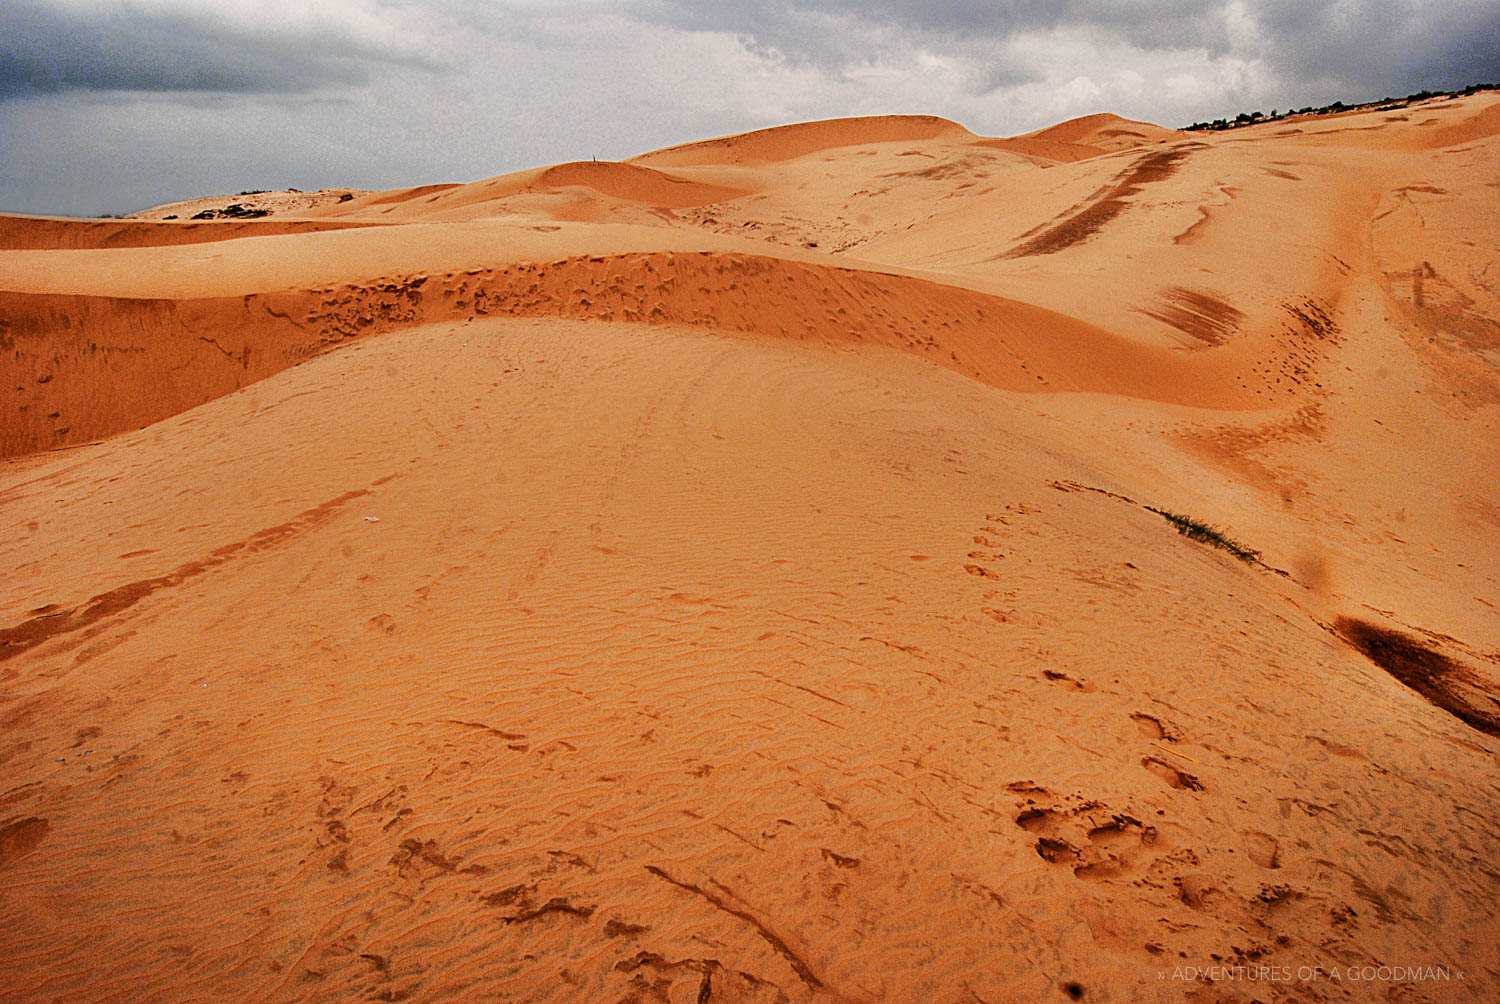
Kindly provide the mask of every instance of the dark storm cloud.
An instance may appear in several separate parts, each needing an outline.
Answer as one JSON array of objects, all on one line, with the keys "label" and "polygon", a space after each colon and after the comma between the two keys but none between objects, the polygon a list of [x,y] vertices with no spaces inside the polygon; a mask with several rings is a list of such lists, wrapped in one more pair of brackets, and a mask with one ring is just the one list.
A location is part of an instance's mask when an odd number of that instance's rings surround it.
[{"label": "dark storm cloud", "polygon": [[1263,55],[1276,74],[1288,82],[1347,89],[1338,97],[1355,99],[1403,94],[1420,89],[1456,88],[1471,83],[1500,82],[1500,6],[1491,2],[1436,3],[1407,0],[1374,0],[1334,5],[1308,4],[1298,0],[1261,0],[1250,7],[1266,42]]},{"label": "dark storm cloud", "polygon": [[1223,27],[1223,4],[1191,0],[1004,0],[976,3],[966,0],[828,0],[816,3],[793,0],[751,0],[726,6],[713,0],[657,0],[641,4],[641,14],[684,28],[737,31],[787,54],[814,58],[840,48],[840,39],[828,36],[837,19],[853,25],[885,26],[935,42],[962,44],[969,40],[995,40],[1027,32],[1083,27],[1117,36],[1147,47],[1222,49],[1226,45]]},{"label": "dark storm cloud", "polygon": [[[972,43],[1061,30],[1085,32],[1098,39],[1114,39],[1145,51],[1199,50],[1211,57],[1231,56],[1263,60],[1289,92],[1301,84],[1350,89],[1344,96],[1355,100],[1370,91],[1447,87],[1500,79],[1500,5],[1490,0],[1352,0],[1340,3],[1309,3],[1303,0],[995,0],[748,0],[730,5],[715,0],[644,0],[629,5],[639,16],[686,29],[732,31],[791,58],[828,66],[847,58],[865,40],[862,33],[884,27],[909,43],[964,49]],[[1023,71],[1003,66],[991,70],[1002,84],[1026,79]]]},{"label": "dark storm cloud", "polygon": [[42,0],[6,0],[0,7],[0,99],[75,90],[96,91],[300,92],[331,83],[360,84],[369,80],[372,62],[415,62],[417,58],[395,46],[385,46],[329,23],[285,24],[270,16],[257,23],[228,19],[210,6],[116,4],[95,6],[49,3]]}]

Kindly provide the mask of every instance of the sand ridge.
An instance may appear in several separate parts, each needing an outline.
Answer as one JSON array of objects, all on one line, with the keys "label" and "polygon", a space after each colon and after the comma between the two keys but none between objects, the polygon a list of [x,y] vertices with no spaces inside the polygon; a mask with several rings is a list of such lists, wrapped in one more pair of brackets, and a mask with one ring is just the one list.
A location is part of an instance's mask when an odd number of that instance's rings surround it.
[{"label": "sand ridge", "polygon": [[806,156],[837,148],[892,142],[923,141],[973,136],[966,129],[954,122],[934,116],[916,115],[887,115],[837,119],[795,124],[680,145],[636,156],[632,163],[679,166],[751,162],[777,162]]},{"label": "sand ridge", "polygon": [[301,234],[371,225],[358,222],[283,219],[222,222],[149,223],[132,220],[78,220],[58,218],[0,215],[0,249],[18,250],[90,249],[171,246],[214,242],[256,236]]},{"label": "sand ridge", "polygon": [[[463,317],[552,316],[659,325],[690,325],[807,342],[896,346],[990,384],[1019,392],[1094,391],[1220,409],[1258,408],[1266,402],[1239,385],[1249,354],[1213,357],[1145,346],[1032,305],[918,279],[755,256],[659,253],[528,263],[290,293],[185,300],[0,293],[0,316],[16,347],[2,376],[21,390],[21,412],[0,437],[0,453],[11,456],[98,438],[148,424],[257,381],[357,337]],[[1296,363],[1289,341],[1283,365]],[[1259,366],[1271,358],[1262,351],[1253,357]]]}]

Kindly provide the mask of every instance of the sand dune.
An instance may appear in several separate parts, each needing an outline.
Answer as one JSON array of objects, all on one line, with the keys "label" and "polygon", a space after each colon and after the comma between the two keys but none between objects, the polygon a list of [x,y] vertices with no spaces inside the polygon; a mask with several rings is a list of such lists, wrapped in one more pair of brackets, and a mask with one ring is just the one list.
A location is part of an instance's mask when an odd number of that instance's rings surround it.
[{"label": "sand dune", "polygon": [[789,125],[676,146],[634,157],[632,163],[676,166],[734,164],[753,162],[775,163],[839,148],[890,142],[916,142],[972,136],[966,129],[954,122],[934,116],[909,115],[889,115],[827,120]]},{"label": "sand dune", "polygon": [[1154,124],[1130,120],[1107,112],[1083,117],[1042,129],[1018,138],[1052,142],[1087,145],[1104,150],[1117,150],[1181,139],[1185,136],[1178,130],[1165,129]]},{"label": "sand dune", "polygon": [[23,1000],[1443,1001],[1500,999],[1500,487],[1500,244],[1494,95],[1191,135],[1102,115],[1003,140],[923,116],[810,123],[662,150],[621,164],[591,162],[387,193],[265,194],[270,218],[197,224],[0,218],[0,371],[9,400],[0,429],[0,682],[0,987]]},{"label": "sand dune", "polygon": [[1454,124],[1442,126],[1420,135],[1419,144],[1430,149],[1438,149],[1492,138],[1500,133],[1500,106],[1490,105]]},{"label": "sand dune", "polygon": [[[694,327],[824,344],[863,344],[901,348],[993,386],[1021,392],[1090,391],[1229,410],[1264,406],[1266,396],[1288,395],[1301,381],[1293,376],[1283,389],[1260,376],[1260,367],[1295,366],[1294,341],[1258,353],[1188,354],[1141,344],[1030,304],[903,276],[801,263],[763,256],[658,253],[645,255],[597,256],[385,280],[309,291],[184,300],[0,292],[0,319],[13,343],[0,377],[17,388],[19,415],[2,430],[0,455],[13,456],[99,438],[149,424],[260,380],[349,340],[400,328],[474,317],[555,317]],[[1180,307],[1184,316],[1171,321],[1214,343],[1211,323]]]},{"label": "sand dune", "polygon": [[283,217],[320,217],[370,193],[355,189],[344,188],[309,192],[295,190],[241,192],[233,196],[217,196],[201,197],[168,204],[130,214],[126,219],[162,222],[167,221],[188,221],[206,211],[214,215],[209,218],[218,219],[221,212],[236,204],[248,211]]},{"label": "sand dune", "polygon": [[586,187],[615,198],[644,203],[665,208],[684,208],[729,200],[745,193],[727,188],[699,183],[667,173],[626,163],[575,162],[551,167],[536,173],[518,190],[545,192],[575,186]]},{"label": "sand dune", "polygon": [[245,237],[301,234],[369,225],[355,222],[309,220],[261,220],[167,223],[139,222],[132,220],[80,220],[56,218],[0,215],[0,249],[17,250],[90,249],[152,247],[208,243]]},{"label": "sand dune", "polygon": [[[567,196],[571,189],[586,198],[597,197],[628,203],[636,203],[659,212],[720,202],[747,194],[739,189],[698,181],[627,163],[601,162],[575,162],[490,179],[461,186],[431,186],[394,193],[379,194],[333,208],[338,216],[357,216],[379,205],[381,216],[395,215],[400,218],[457,220],[483,218],[513,207],[517,196]],[[572,218],[564,210],[546,214],[558,218]],[[586,217],[592,221],[598,213]]]},{"label": "sand dune", "polygon": [[1181,132],[1123,118],[1114,114],[1102,113],[1073,120],[1017,137],[979,140],[978,144],[1025,154],[1043,159],[1070,163],[1099,156],[1105,153],[1180,140],[1186,137]]}]

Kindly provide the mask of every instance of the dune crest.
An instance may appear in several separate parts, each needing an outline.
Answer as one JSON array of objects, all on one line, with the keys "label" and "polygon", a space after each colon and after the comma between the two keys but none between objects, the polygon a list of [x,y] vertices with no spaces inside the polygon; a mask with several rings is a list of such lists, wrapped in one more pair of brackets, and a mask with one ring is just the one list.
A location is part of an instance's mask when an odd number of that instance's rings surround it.
[{"label": "dune crest", "polygon": [[1045,142],[1079,144],[1092,146],[1105,150],[1122,149],[1182,138],[1184,134],[1177,130],[1168,129],[1149,123],[1132,120],[1108,113],[1101,113],[1071,120],[1027,134],[1017,139],[1032,139]]},{"label": "dune crest", "polygon": [[[1252,371],[1278,360],[1285,367],[1317,332],[1298,332],[1292,341],[1214,357],[1141,344],[1041,307],[912,277],[743,255],[657,254],[582,257],[292,292],[190,300],[0,293],[0,322],[14,349],[0,368],[0,377],[20,390],[22,410],[0,430],[0,457],[83,442],[147,425],[238,389],[354,339],[434,323],[483,317],[548,317],[687,327],[814,343],[875,345],[902,350],[994,386],[1017,392],[1090,391],[1191,406],[1234,410],[1264,408],[1287,393]],[[1168,320],[1212,344],[1221,344],[1225,306],[1215,322],[1190,312]],[[1188,302],[1202,310],[1203,294]]]},{"label": "dune crest", "polygon": [[177,246],[187,244],[207,243],[249,237],[300,234],[372,225],[364,222],[307,220],[269,220],[162,223],[140,222],[132,220],[82,220],[42,217],[0,215],[0,249],[20,250],[91,249]]},{"label": "dune crest", "polygon": [[838,148],[889,142],[925,141],[940,138],[963,138],[972,135],[959,124],[936,116],[916,115],[886,115],[826,120],[780,126],[657,150],[631,158],[630,163],[676,166],[778,162]]}]

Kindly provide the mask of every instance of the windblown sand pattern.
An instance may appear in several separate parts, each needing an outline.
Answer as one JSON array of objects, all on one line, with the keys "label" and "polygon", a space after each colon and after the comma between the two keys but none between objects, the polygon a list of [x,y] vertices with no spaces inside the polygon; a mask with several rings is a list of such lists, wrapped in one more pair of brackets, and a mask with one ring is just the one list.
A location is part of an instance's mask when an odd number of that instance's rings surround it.
[{"label": "windblown sand pattern", "polygon": [[[928,116],[832,120],[689,144],[617,164],[569,163],[456,186],[226,196],[102,222],[0,217],[0,564],[0,989],[15,1000],[1011,1001],[1500,1000],[1500,478],[1500,116],[1496,97],[1481,95],[1192,136],[1103,114],[1000,140]],[[1183,979],[1210,967],[1276,967],[1286,982]],[[1297,979],[1299,968],[1332,966],[1409,974],[1400,980]]]}]

